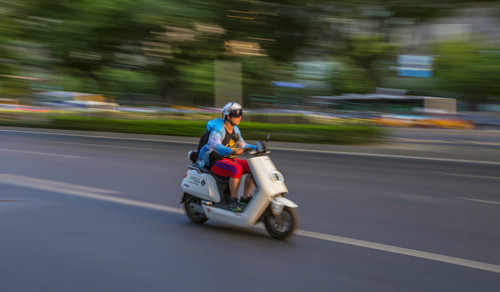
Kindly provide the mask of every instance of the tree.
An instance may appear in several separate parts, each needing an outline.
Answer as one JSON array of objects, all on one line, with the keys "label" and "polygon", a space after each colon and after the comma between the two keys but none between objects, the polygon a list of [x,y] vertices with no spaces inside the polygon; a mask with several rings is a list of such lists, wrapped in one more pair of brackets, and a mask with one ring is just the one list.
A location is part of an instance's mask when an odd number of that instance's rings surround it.
[{"label": "tree", "polygon": [[22,98],[29,91],[29,82],[14,75],[19,75],[19,62],[22,60],[21,55],[16,53],[16,48],[11,42],[19,32],[20,25],[15,16],[16,7],[16,3],[10,1],[0,0],[0,98]]},{"label": "tree", "polygon": [[395,51],[395,47],[382,40],[380,36],[376,35],[356,35],[345,38],[345,48],[343,52],[343,55],[351,59],[356,66],[356,67],[361,68],[366,71],[366,76],[370,79],[370,83],[377,85],[380,83],[379,76],[376,69],[375,62],[394,53]]},{"label": "tree", "polygon": [[436,78],[441,89],[458,95],[460,99],[473,105],[487,101],[494,97],[500,97],[500,51],[497,49],[482,48],[474,44],[462,42],[447,42],[437,44],[434,49],[436,54],[435,65]]}]

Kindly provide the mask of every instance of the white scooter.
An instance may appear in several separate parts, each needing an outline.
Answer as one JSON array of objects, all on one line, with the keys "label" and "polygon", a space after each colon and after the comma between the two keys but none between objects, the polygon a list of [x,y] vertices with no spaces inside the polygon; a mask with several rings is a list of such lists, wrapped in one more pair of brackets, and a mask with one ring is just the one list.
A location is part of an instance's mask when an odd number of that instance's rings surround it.
[{"label": "white scooter", "polygon": [[290,236],[296,228],[298,223],[298,217],[295,210],[299,205],[284,197],[288,192],[282,173],[278,171],[268,154],[267,148],[268,136],[265,142],[256,142],[257,150],[246,153],[252,156],[247,160],[255,182],[256,188],[252,199],[242,212],[234,212],[229,209],[230,196],[228,178],[217,176],[205,167],[201,167],[193,160],[193,164],[188,166],[188,170],[181,184],[184,194],[181,202],[184,206],[187,215],[193,222],[202,224],[209,219],[241,227],[251,227],[259,221],[263,222],[268,233],[276,239],[284,239]]}]

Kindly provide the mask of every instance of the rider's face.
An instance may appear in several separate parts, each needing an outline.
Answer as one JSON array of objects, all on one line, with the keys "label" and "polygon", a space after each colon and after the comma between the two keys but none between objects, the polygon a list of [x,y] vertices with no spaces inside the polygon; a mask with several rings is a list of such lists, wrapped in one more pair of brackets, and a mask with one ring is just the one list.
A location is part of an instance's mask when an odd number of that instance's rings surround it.
[{"label": "rider's face", "polygon": [[241,115],[239,116],[229,116],[230,119],[233,125],[239,125],[241,121],[242,116]]}]

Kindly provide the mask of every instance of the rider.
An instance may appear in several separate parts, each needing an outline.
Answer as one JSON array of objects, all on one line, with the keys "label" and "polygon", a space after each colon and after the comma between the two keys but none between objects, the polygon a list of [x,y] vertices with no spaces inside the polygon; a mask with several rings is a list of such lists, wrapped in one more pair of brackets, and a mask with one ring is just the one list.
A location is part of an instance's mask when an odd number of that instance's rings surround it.
[{"label": "rider", "polygon": [[[208,143],[201,148],[198,158],[198,163],[201,167],[206,166],[214,173],[220,176],[229,177],[229,185],[231,196],[230,209],[235,212],[242,212],[241,206],[246,206],[251,199],[250,191],[256,185],[251,175],[247,160],[238,159],[236,155],[242,154],[246,148],[250,148],[255,149],[256,147],[245,142],[238,127],[242,118],[242,106],[236,102],[229,102],[222,108],[222,115],[223,119],[219,118],[214,119],[208,122],[206,126],[210,134]],[[237,193],[242,174],[248,174],[245,181],[244,188],[244,192],[242,197],[239,202]]]}]

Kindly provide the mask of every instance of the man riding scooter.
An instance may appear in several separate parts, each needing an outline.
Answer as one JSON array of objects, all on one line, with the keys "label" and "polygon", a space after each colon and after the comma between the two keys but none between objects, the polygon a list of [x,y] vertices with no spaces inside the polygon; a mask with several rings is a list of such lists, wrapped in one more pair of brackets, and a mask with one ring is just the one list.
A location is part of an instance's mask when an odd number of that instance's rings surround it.
[{"label": "man riding scooter", "polygon": [[[256,149],[256,147],[245,142],[238,127],[242,118],[242,107],[239,103],[233,102],[229,102],[222,109],[222,118],[217,118],[208,122],[206,127],[210,134],[207,144],[200,149],[198,159],[198,165],[201,167],[205,166],[218,176],[229,177],[229,187],[231,196],[230,209],[235,212],[242,212],[242,206],[246,206],[252,198],[250,193],[255,185],[247,161],[237,158],[236,155],[242,154],[246,148]],[[241,181],[241,176],[248,173],[244,185],[244,192],[242,197],[238,202],[238,196],[237,192]]]}]

